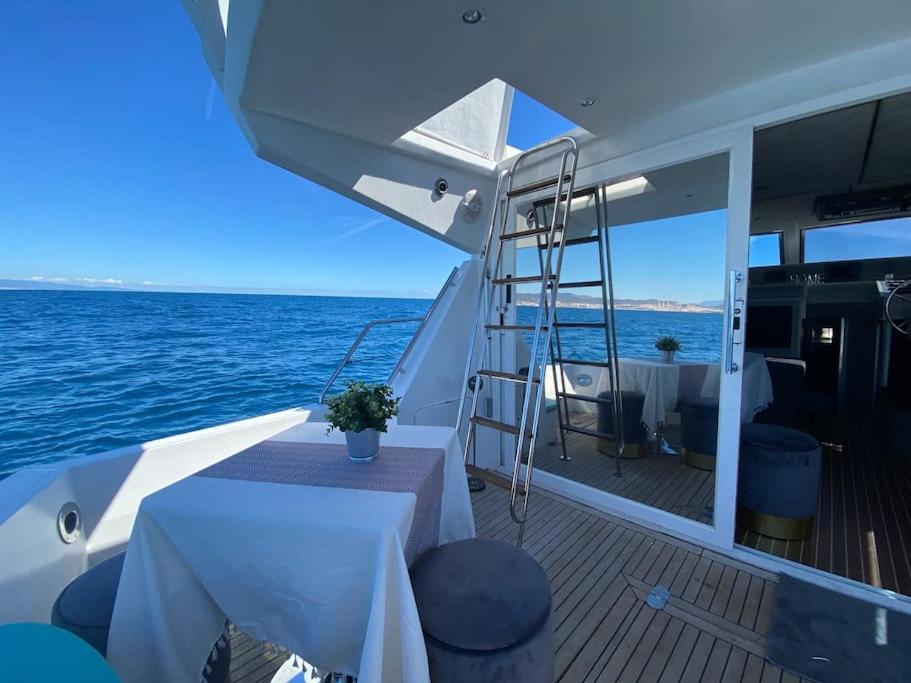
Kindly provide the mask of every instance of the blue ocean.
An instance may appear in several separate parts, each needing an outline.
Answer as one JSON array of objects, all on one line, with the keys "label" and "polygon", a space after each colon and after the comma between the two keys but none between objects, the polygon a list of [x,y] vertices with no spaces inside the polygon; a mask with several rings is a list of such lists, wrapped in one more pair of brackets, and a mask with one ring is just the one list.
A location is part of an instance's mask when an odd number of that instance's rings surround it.
[{"label": "blue ocean", "polygon": [[[430,300],[331,297],[93,291],[7,291],[0,291],[0,477],[28,465],[71,458],[314,402],[327,379],[365,323],[376,318],[421,316],[430,308]],[[721,316],[717,314],[617,311],[618,344],[622,356],[654,356],[653,339],[664,334],[676,335],[684,345],[679,357],[717,361],[721,342]],[[338,386],[346,379],[385,381],[418,324],[375,327],[340,378]],[[561,338],[564,356],[582,358],[604,357],[603,333],[591,330],[567,330]],[[601,310],[560,309],[560,320],[599,321]],[[519,319],[530,320],[535,310],[521,308]]]}]

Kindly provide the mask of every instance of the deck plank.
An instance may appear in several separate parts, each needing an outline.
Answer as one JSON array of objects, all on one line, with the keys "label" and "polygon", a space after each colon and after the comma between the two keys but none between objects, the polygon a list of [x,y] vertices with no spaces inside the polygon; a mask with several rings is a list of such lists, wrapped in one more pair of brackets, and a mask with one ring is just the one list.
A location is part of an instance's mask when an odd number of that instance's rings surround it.
[{"label": "deck plank", "polygon": [[[524,548],[542,565],[551,583],[554,609],[556,678],[560,681],[758,681],[789,682],[797,680],[763,659],[764,638],[774,598],[775,577],[707,550],[599,512],[547,492],[534,490]],[[232,632],[232,683],[257,683],[270,680],[288,653],[251,640],[239,632]],[[471,495],[479,536],[515,542],[515,527],[507,511],[507,491],[491,482],[484,491]],[[655,586],[669,586],[672,598],[664,609],[656,610],[644,603],[649,591]]]}]

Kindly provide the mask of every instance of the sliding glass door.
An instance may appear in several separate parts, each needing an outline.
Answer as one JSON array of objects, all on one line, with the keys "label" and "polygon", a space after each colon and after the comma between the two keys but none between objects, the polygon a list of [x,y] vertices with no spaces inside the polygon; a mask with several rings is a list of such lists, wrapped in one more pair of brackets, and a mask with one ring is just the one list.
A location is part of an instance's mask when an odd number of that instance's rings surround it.
[{"label": "sliding glass door", "polygon": [[[568,324],[561,332],[552,373],[548,373],[547,400],[534,462],[539,482],[590,503],[725,549],[732,546],[741,401],[743,357],[740,330],[748,238],[749,149],[738,146],[750,138],[735,135],[699,147],[663,153],[664,163],[650,156],[610,164],[623,172],[581,187],[596,188],[590,200],[573,202],[568,241],[563,268],[557,320]],[[602,307],[599,258],[609,263],[606,291],[613,296],[614,311]],[[535,257],[533,245],[516,253],[517,272]],[[519,296],[517,318],[531,314]],[[605,226],[605,239],[585,241],[598,233],[598,225]],[[610,345],[615,344],[617,360],[612,373]],[[609,335],[596,324],[606,319]],[[613,400],[619,400],[621,410],[614,412]]]}]

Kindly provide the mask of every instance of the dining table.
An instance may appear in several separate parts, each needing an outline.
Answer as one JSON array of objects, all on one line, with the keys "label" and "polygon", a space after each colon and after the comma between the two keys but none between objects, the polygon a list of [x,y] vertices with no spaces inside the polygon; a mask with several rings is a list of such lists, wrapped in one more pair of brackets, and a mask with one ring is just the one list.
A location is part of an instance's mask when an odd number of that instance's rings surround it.
[{"label": "dining table", "polygon": [[[651,434],[657,432],[662,424],[666,423],[669,415],[678,412],[680,400],[689,396],[718,399],[720,394],[720,364],[712,362],[680,359],[668,362],[655,358],[633,357],[622,357],[617,360],[621,390],[641,393],[644,398],[642,420]],[[756,414],[770,405],[774,399],[770,374],[763,355],[758,353],[745,352],[741,391],[741,419],[743,423],[751,422]],[[610,390],[610,375],[605,369],[600,373],[592,395]],[[578,383],[577,376],[570,375],[567,380],[574,386]],[[582,408],[592,410],[592,403]]]},{"label": "dining table", "polygon": [[140,505],[128,545],[111,624],[107,658],[124,683],[147,681],[199,681],[211,649],[229,621],[251,638],[283,647],[323,670],[354,676],[362,683],[378,681],[428,682],[429,674],[423,634],[409,578],[409,567],[424,551],[441,544],[475,536],[474,521],[459,437],[453,428],[390,424],[382,438],[379,458],[366,464],[349,461],[341,432],[328,432],[326,423],[307,422],[291,428],[146,497]]}]

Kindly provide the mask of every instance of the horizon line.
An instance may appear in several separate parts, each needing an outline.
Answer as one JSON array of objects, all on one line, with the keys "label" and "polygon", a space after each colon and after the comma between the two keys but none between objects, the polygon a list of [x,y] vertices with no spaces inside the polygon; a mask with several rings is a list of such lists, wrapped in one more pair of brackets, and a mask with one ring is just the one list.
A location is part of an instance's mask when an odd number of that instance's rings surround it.
[{"label": "horizon line", "polygon": [[430,291],[331,290],[282,288],[266,288],[199,285],[137,284],[104,282],[100,280],[95,284],[57,278],[34,278],[28,279],[0,278],[0,291],[65,291],[121,293],[209,294],[280,296],[299,296],[349,298],[377,298],[431,300],[437,295]]}]

